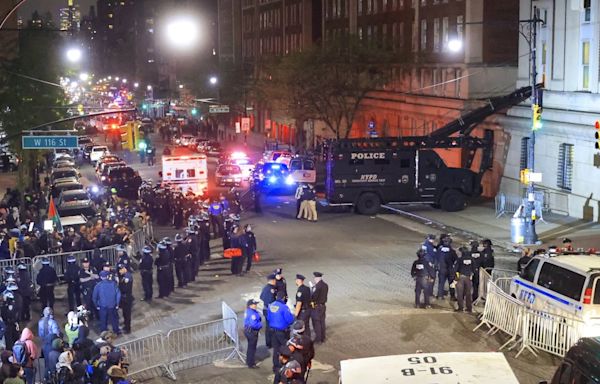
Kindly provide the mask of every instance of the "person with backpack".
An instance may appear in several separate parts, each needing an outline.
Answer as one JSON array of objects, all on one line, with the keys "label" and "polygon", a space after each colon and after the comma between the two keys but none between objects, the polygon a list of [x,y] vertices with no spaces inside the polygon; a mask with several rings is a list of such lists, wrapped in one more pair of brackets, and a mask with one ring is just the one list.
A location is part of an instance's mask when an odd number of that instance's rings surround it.
[{"label": "person with backpack", "polygon": [[26,384],[34,384],[35,380],[35,374],[34,361],[39,357],[38,348],[33,339],[33,332],[28,328],[24,328],[21,334],[21,338],[14,344],[12,349],[15,361],[17,363],[23,368],[25,374]]},{"label": "person with backpack", "polygon": [[[60,337],[61,333],[60,328],[53,316],[53,311],[50,307],[46,307],[43,311],[43,317],[39,320],[38,325],[38,335],[42,342],[42,354],[45,359],[48,356],[52,348],[52,342],[56,337]],[[48,364],[46,360],[45,371],[48,371]]]}]

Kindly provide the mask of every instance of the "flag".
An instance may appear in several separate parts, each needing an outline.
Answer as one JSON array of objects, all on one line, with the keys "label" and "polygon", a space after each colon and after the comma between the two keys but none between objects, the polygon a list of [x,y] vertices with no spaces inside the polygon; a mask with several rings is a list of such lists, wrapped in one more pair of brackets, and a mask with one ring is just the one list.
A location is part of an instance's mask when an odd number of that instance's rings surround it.
[{"label": "flag", "polygon": [[50,199],[48,211],[48,219],[52,221],[55,228],[58,232],[63,232],[63,230],[59,215],[53,200],[53,198],[51,195]]}]

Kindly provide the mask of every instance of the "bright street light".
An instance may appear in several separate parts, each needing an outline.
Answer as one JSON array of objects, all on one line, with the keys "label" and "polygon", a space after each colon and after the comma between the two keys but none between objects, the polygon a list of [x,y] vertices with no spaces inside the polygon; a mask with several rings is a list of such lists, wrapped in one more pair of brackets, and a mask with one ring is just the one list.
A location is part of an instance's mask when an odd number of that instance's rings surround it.
[{"label": "bright street light", "polygon": [[178,88],[179,86],[179,89],[183,89],[184,87],[184,85],[183,84],[179,84]]},{"label": "bright street light", "polygon": [[218,81],[218,78],[215,76],[211,76],[209,80],[212,85],[216,85]]},{"label": "bright street light", "polygon": [[139,87],[139,83],[137,82],[134,83],[134,88],[138,88]]},{"label": "bright street light", "polygon": [[111,80],[113,78],[110,76],[108,76],[108,80]]},{"label": "bright street light", "polygon": [[119,77],[115,77],[115,80],[118,81],[121,79]]},{"label": "bright street light", "polygon": [[82,51],[78,48],[71,48],[67,50],[66,55],[67,59],[71,62],[75,63],[80,61],[82,57]]},{"label": "bright street light", "polygon": [[82,81],[87,81],[89,79],[89,75],[88,74],[84,72],[79,75],[79,79]]},{"label": "bright street light", "polygon": [[462,48],[462,41],[457,39],[453,39],[448,42],[448,49],[452,52],[459,52]]},{"label": "bright street light", "polygon": [[150,85],[148,85],[147,88],[148,91],[152,90],[152,86]]},{"label": "bright street light", "polygon": [[127,79],[122,79],[122,83],[125,83],[123,84],[127,83]]},{"label": "bright street light", "polygon": [[167,37],[171,43],[179,48],[188,48],[195,44],[199,36],[199,28],[196,20],[186,16],[182,16],[168,23],[166,30]]}]

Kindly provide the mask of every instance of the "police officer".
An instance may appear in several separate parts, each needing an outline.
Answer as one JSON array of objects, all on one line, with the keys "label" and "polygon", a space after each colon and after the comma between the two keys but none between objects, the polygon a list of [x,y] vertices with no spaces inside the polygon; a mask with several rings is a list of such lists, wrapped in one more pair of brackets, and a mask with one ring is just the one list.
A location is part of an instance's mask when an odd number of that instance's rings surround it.
[{"label": "police officer", "polygon": [[144,297],[140,300],[144,301],[151,302],[153,295],[152,279],[153,275],[153,264],[152,249],[148,246],[144,246],[142,253],[142,258],[139,266],[141,278],[142,286],[144,293]]},{"label": "police officer", "polygon": [[83,302],[86,307],[90,312],[90,320],[97,316],[96,308],[93,303],[92,296],[93,290],[97,282],[98,282],[99,276],[91,270],[90,262],[88,258],[84,258],[81,263],[81,267],[79,270],[79,281],[81,286],[81,290],[83,297]]},{"label": "police officer", "polygon": [[289,308],[284,302],[284,293],[281,291],[277,291],[276,300],[270,304],[269,303],[267,314],[267,321],[272,335],[271,340],[273,348],[273,372],[275,373],[280,369],[278,352],[282,346],[285,346],[290,337],[289,328],[294,321],[294,317]]},{"label": "police officer", "polygon": [[175,288],[174,259],[174,252],[171,239],[169,237],[165,237],[163,240],[166,246],[166,253],[167,251],[169,261],[168,276],[170,292],[173,292]]},{"label": "police officer", "polygon": [[233,275],[241,276],[242,274],[244,258],[243,258],[242,239],[239,233],[239,227],[237,224],[233,224],[230,231],[230,247],[233,248],[240,249],[242,253],[239,257],[232,257],[231,262],[231,271]]},{"label": "police officer", "polygon": [[94,288],[92,296],[94,304],[99,313],[100,327],[101,332],[108,330],[108,323],[110,322],[112,326],[112,329],[118,336],[120,333],[118,311],[121,295],[119,288],[116,282],[109,279],[110,272],[105,271],[100,271],[100,281]]},{"label": "police officer", "polygon": [[223,249],[225,249],[232,248],[231,243],[231,233],[234,223],[232,218],[228,216],[224,219],[224,223],[222,235],[222,243]]},{"label": "police officer", "polygon": [[247,340],[248,344],[246,356],[246,363],[249,368],[257,368],[255,359],[255,355],[257,346],[260,329],[262,328],[262,322],[260,314],[256,309],[258,302],[251,298],[247,303],[247,308],[244,317],[244,334]]},{"label": "police officer", "polygon": [[326,305],[328,293],[328,286],[322,279],[323,273],[319,272],[313,272],[314,280],[314,284],[311,290],[311,314],[310,314],[314,330],[315,330],[315,336],[314,343],[321,343],[325,342],[326,336],[326,325],[325,321],[326,317]]},{"label": "police officer", "polygon": [[481,253],[481,265],[490,276],[495,266],[494,251],[492,248],[492,241],[489,239],[484,239],[482,243],[484,247]]},{"label": "police officer", "polygon": [[437,250],[437,260],[436,267],[438,275],[438,289],[436,299],[443,299],[447,293],[445,290],[445,285],[448,281],[450,295],[452,300],[455,300],[455,295],[454,288],[450,287],[450,286],[454,280],[452,270],[456,257],[456,253],[452,246],[452,238],[448,235],[440,237],[440,243]]},{"label": "police officer", "polygon": [[22,304],[20,318],[23,321],[27,321],[31,320],[30,305],[31,301],[33,297],[33,286],[29,272],[25,264],[20,263],[17,268],[18,270],[18,275],[17,282],[22,298]]},{"label": "police officer", "polygon": [[131,268],[131,265],[129,256],[126,251],[125,247],[121,244],[118,244],[116,248],[118,260],[117,261],[117,265],[121,264],[125,265],[128,270]]},{"label": "police officer", "polygon": [[212,226],[212,231],[214,235],[214,238],[222,237],[223,207],[220,202],[215,198],[211,203],[208,210],[210,217],[210,222]]},{"label": "police officer", "polygon": [[305,276],[297,273],[295,282],[297,287],[295,310],[294,309],[296,319],[302,320],[304,322],[307,334],[310,335],[310,312],[311,292],[308,286],[304,285]]},{"label": "police officer", "polygon": [[169,256],[165,242],[160,242],[157,247],[158,247],[158,256],[154,263],[157,267],[157,281],[159,288],[159,294],[158,298],[164,298],[169,296],[171,292],[169,275],[170,271],[170,261]]},{"label": "police officer", "polygon": [[5,332],[4,334],[6,350],[12,350],[14,343],[18,340],[19,336],[19,313],[16,307],[14,300],[14,296],[11,292],[7,292],[3,296],[2,308],[0,308],[0,312],[5,325]]},{"label": "police officer", "polygon": [[531,252],[529,249],[525,249],[522,256],[517,262],[517,269],[520,274],[525,268],[531,259],[532,259]]},{"label": "police officer", "polygon": [[245,272],[249,272],[251,268],[254,255],[257,249],[257,243],[255,235],[252,231],[252,228],[250,224],[244,225],[244,231],[242,240],[243,250],[244,255],[246,259],[246,265]]},{"label": "police officer", "polygon": [[[437,258],[436,254],[437,250],[434,244],[436,237],[434,234],[428,234],[424,242],[420,248],[425,251],[424,257],[426,261],[432,265],[435,265]],[[433,297],[433,289],[435,282],[435,277],[429,280],[430,282],[426,294]]]},{"label": "police officer", "polygon": [[278,268],[273,271],[274,275],[275,273],[276,281],[276,291],[279,292],[283,292],[284,296],[284,302],[288,303],[287,302],[288,298],[287,287],[287,283],[285,279],[282,274],[282,268]]},{"label": "police officer", "polygon": [[179,234],[176,234],[175,239],[176,245],[174,249],[174,255],[175,267],[178,283],[178,287],[181,288],[185,287],[187,285],[186,272],[186,258],[189,252],[187,244],[183,241],[183,237]]},{"label": "police officer", "polygon": [[37,284],[40,288],[39,293],[41,305],[43,307],[48,307],[53,308],[55,300],[54,291],[55,285],[58,280],[56,272],[54,268],[50,266],[50,262],[48,258],[44,257],[42,260],[42,267],[39,272],[36,279]]},{"label": "police officer", "polygon": [[189,262],[190,264],[188,278],[189,281],[195,281],[197,275],[199,271],[200,261],[200,253],[198,236],[197,232],[197,228],[195,225],[194,228],[188,228],[186,231],[187,235],[186,240],[189,250]]},{"label": "police officer", "polygon": [[133,285],[133,277],[127,266],[123,264],[119,264],[118,267],[119,279],[120,301],[120,306],[122,310],[124,322],[123,332],[128,335],[131,331],[131,318],[133,299],[133,295],[132,291]]},{"label": "police officer", "polygon": [[478,296],[479,282],[480,278],[479,273],[482,262],[481,255],[479,249],[479,242],[474,240],[470,242],[471,247],[470,254],[471,252],[473,274],[472,281],[473,288],[472,289],[472,300],[475,301]]},{"label": "police officer", "polygon": [[266,347],[271,348],[272,346],[272,336],[270,330],[268,319],[268,307],[271,303],[275,301],[276,287],[275,279],[276,280],[274,273],[267,276],[267,284],[263,288],[261,292],[260,298],[263,303],[263,315],[265,319],[266,324],[265,339]]},{"label": "police officer", "polygon": [[453,269],[455,273],[456,289],[457,300],[458,308],[454,311],[461,312],[465,309],[465,300],[466,302],[466,311],[470,313],[472,310],[472,291],[473,287],[472,283],[473,271],[473,260],[467,247],[461,247],[459,250],[460,254],[456,261]]},{"label": "police officer", "polygon": [[76,307],[81,306],[81,293],[79,277],[79,268],[76,263],[76,258],[72,255],[67,256],[67,266],[64,275],[64,280],[68,283],[67,293],[68,299],[69,311],[75,311]]},{"label": "police officer", "polygon": [[252,193],[254,208],[255,213],[260,213],[262,212],[260,198],[260,185],[258,181],[254,181],[252,184]]},{"label": "police officer", "polygon": [[[411,275],[415,280],[416,284],[415,289],[415,308],[431,308],[430,304],[428,291],[429,289],[430,281],[435,274],[435,272],[432,264],[426,260],[425,256],[426,254],[425,250],[419,249],[417,252],[417,260],[414,261],[411,270]],[[420,299],[422,291],[424,295],[424,305],[421,307]]]}]

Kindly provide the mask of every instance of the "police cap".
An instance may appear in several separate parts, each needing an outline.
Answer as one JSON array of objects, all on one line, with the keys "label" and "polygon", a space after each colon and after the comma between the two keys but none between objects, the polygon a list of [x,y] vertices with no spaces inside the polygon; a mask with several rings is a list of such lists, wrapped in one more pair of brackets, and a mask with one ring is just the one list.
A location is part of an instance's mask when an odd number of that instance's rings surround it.
[{"label": "police cap", "polygon": [[564,238],[562,241],[563,244],[572,243],[571,239],[567,238]]},{"label": "police cap", "polygon": [[319,272],[313,272],[313,276],[316,277],[322,277],[323,275],[323,273]]},{"label": "police cap", "polygon": [[125,264],[121,263],[120,262],[117,266],[118,270],[125,269],[127,269],[127,266]]},{"label": "police cap", "polygon": [[88,263],[91,261],[86,257],[85,257],[80,261],[83,263]]},{"label": "police cap", "polygon": [[471,247],[477,247],[479,246],[479,242],[476,240],[471,240],[469,244],[470,244]]},{"label": "police cap", "polygon": [[175,236],[175,242],[182,242],[183,240],[183,236],[182,238],[181,234],[177,233]]},{"label": "police cap", "polygon": [[67,262],[69,263],[73,263],[76,262],[76,258],[72,255],[69,255],[67,258]]},{"label": "police cap", "polygon": [[152,248],[149,246],[144,246],[143,251],[143,253],[152,253]]},{"label": "police cap", "polygon": [[482,242],[483,245],[488,246],[492,246],[493,244],[491,240],[489,239],[484,239]]},{"label": "police cap", "polygon": [[276,278],[275,274],[270,274],[266,276],[267,280],[272,280],[276,279]]},{"label": "police cap", "polygon": [[434,234],[428,234],[426,237],[427,240],[434,240],[436,239],[436,235]]},{"label": "police cap", "polygon": [[121,244],[119,244],[118,246],[117,244],[116,250],[119,252],[123,252],[125,251],[125,247]]},{"label": "police cap", "polygon": [[259,302],[253,299],[251,299],[247,301],[247,306],[249,306],[254,305],[259,303]]},{"label": "police cap", "polygon": [[306,279],[304,275],[300,274],[296,274],[296,279],[300,280],[304,280]]},{"label": "police cap", "polygon": [[48,265],[50,264],[50,260],[47,258],[46,257],[42,258],[42,262],[41,260],[42,265]]},{"label": "police cap", "polygon": [[109,261],[105,261],[103,265],[103,267],[111,267],[111,263]]},{"label": "police cap", "polygon": [[276,269],[272,272],[276,275],[281,275],[282,273],[282,268],[278,268]]}]

